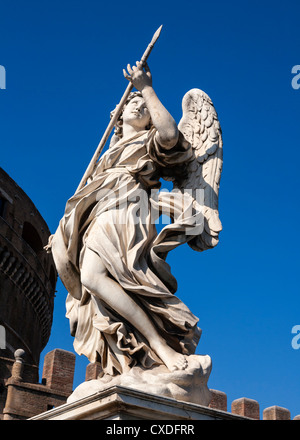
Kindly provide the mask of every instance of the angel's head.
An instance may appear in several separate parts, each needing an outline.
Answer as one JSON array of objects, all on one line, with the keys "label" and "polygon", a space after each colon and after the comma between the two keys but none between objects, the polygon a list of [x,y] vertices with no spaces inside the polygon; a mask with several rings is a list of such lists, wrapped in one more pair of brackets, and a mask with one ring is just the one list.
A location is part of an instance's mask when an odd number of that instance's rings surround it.
[{"label": "angel's head", "polygon": [[[141,92],[137,91],[138,92],[132,92],[125,103],[122,112],[119,117],[115,126],[114,135],[121,139],[123,135],[123,125],[128,124],[134,127],[137,131],[144,130],[149,130],[152,125],[151,117]],[[115,110],[111,112],[111,118],[113,117]]]}]

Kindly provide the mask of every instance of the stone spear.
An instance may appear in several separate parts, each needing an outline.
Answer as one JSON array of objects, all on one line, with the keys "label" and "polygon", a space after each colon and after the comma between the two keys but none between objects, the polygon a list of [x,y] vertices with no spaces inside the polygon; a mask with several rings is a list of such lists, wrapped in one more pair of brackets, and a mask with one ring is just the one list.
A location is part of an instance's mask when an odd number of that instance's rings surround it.
[{"label": "stone spear", "polygon": [[[76,193],[82,189],[85,185],[88,179],[92,173],[99,157],[110,135],[112,130],[116,123],[122,111],[124,105],[131,92],[133,87],[132,83],[129,83],[115,111],[114,115],[110,121],[94,154],[91,160],[89,165],[84,174],[76,191]],[[144,65],[152,50],[159,36],[162,28],[162,24],[154,34],[150,43],[146,49],[141,59],[142,66]]]}]

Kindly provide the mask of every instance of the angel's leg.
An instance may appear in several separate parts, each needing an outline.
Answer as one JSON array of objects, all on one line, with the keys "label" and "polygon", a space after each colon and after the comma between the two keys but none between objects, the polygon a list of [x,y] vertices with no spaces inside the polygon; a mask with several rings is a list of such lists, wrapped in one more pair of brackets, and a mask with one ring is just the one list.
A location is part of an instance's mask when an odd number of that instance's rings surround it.
[{"label": "angel's leg", "polygon": [[177,369],[185,369],[187,365],[186,357],[182,354],[177,352],[167,345],[166,341],[160,336],[152,322],[147,315],[123,289],[119,284],[108,276],[107,271],[100,257],[94,252],[87,248],[84,254],[81,270],[81,282],[91,293],[98,297],[114,310],[122,316],[134,326],[148,341],[150,346],[171,372]]}]

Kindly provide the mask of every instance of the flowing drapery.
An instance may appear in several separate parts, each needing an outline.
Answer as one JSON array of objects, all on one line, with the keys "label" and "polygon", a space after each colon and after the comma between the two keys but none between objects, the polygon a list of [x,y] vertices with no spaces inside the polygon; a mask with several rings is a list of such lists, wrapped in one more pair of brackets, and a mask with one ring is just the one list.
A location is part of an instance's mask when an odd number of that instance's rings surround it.
[{"label": "flowing drapery", "polygon": [[[104,373],[112,375],[123,372],[127,366],[140,365],[146,368],[161,362],[151,349],[147,341],[141,333],[98,298],[88,292],[80,283],[80,268],[87,248],[98,254],[106,267],[109,274],[124,290],[147,314],[170,346],[182,354],[191,354],[195,351],[201,332],[197,325],[198,320],[176,295],[177,284],[165,259],[168,252],[193,237],[186,234],[186,227],[194,227],[195,218],[191,215],[185,215],[182,206],[182,197],[178,197],[174,194],[160,193],[156,199],[153,195],[160,185],[159,181],[160,177],[175,177],[184,172],[185,165],[191,156],[191,149],[180,134],[178,144],[170,150],[165,150],[157,140],[157,131],[153,128],[149,131],[143,131],[128,139],[122,139],[105,153],[100,160],[88,184],[72,197],[67,203],[64,216],[52,241],[52,251],[59,274],[69,293],[66,301],[67,316],[70,320],[71,331],[74,336],[74,348],[80,354],[86,355],[91,362],[100,360]],[[162,231],[157,235],[154,218],[158,210],[172,206],[173,223],[164,227]]]}]

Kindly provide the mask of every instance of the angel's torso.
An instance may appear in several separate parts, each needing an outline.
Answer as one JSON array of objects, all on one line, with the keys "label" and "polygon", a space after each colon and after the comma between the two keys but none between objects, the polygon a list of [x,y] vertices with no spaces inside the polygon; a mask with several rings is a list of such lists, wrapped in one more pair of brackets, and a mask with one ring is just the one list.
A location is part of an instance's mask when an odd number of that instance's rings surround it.
[{"label": "angel's torso", "polygon": [[98,178],[108,173],[112,177],[115,173],[115,176],[118,181],[126,179],[127,181],[130,178],[136,182],[137,177],[146,187],[148,180],[151,187],[159,185],[159,178],[158,167],[155,162],[151,158],[148,149],[148,131],[143,131],[128,139],[122,139],[112,147],[108,149],[101,159],[97,168],[94,176]]}]

